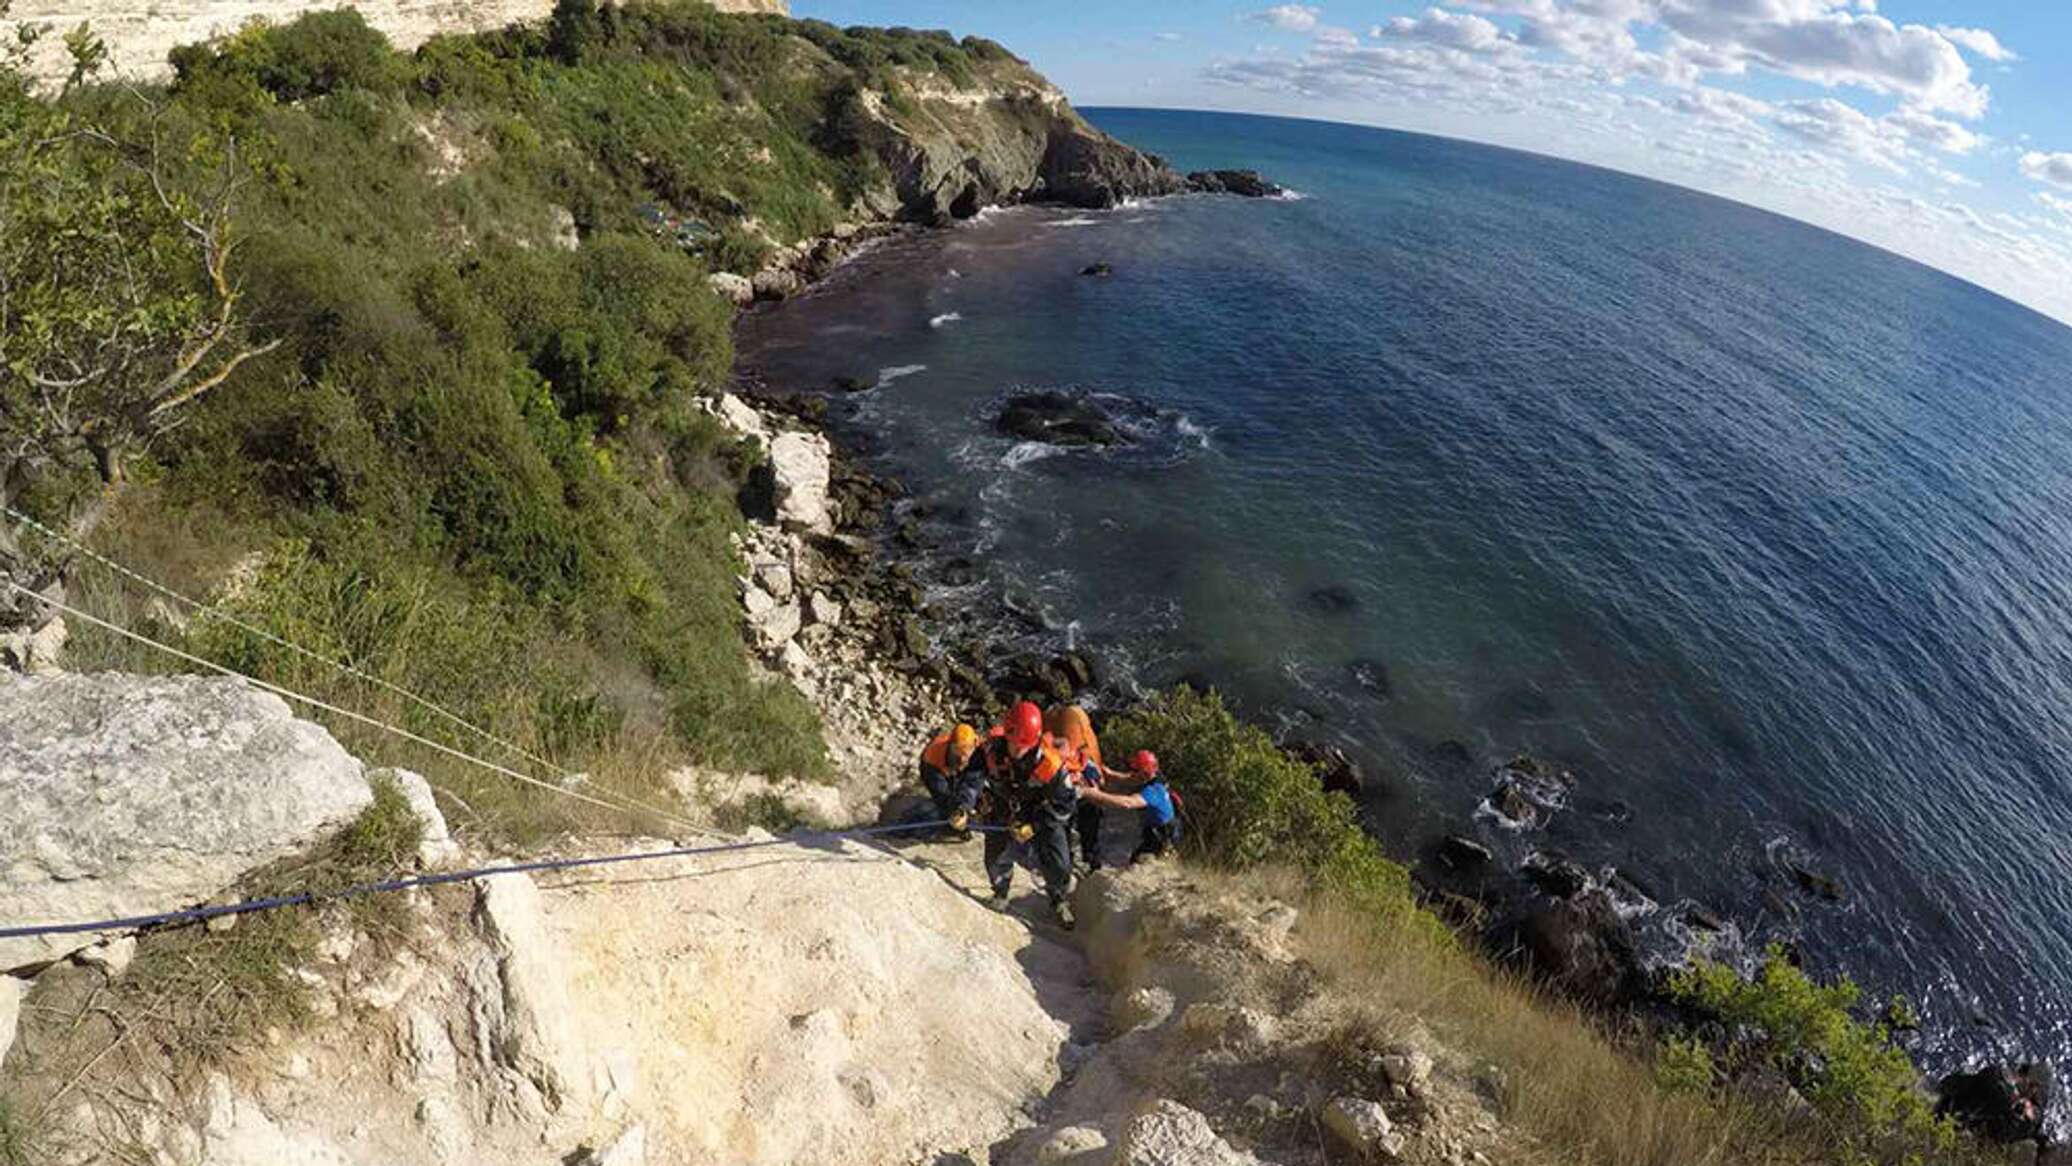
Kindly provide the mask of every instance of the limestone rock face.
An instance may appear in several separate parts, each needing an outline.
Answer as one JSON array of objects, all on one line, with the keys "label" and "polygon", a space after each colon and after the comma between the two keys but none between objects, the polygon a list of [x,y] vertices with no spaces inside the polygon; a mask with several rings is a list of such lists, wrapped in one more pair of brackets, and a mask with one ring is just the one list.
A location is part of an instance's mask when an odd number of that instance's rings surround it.
[{"label": "limestone rock face", "polygon": [[421,868],[434,869],[451,864],[459,855],[460,847],[452,838],[443,814],[438,807],[430,785],[421,775],[402,769],[369,770],[369,781],[384,776],[395,783],[420,821],[422,827],[416,858]]},{"label": "limestone rock face", "polygon": [[501,1019],[489,1035],[496,1061],[536,1088],[549,1109],[560,1108],[585,1080],[575,1066],[575,1046],[568,1023],[569,1003],[558,952],[545,927],[538,888],[526,874],[513,874],[486,879],[480,885],[476,905],[476,920],[495,952],[501,984]]},{"label": "limestone rock face", "polygon": [[781,524],[789,528],[819,534],[833,534],[834,524],[828,503],[832,453],[828,439],[818,434],[788,432],[777,435],[769,441],[770,459],[776,487],[777,516]]},{"label": "limestone rock face", "polygon": [[[303,849],[349,822],[372,798],[362,767],[320,726],[295,719],[284,701],[232,679],[68,674],[23,677],[0,674],[0,853],[0,918],[21,922],[90,920],[143,914],[194,905],[258,867]],[[0,970],[53,960],[108,937],[104,933],[0,940]]]},{"label": "limestone rock face", "polygon": [[737,306],[744,306],[754,301],[756,293],[753,283],[748,277],[726,272],[719,272],[708,275],[708,284],[714,292]]}]

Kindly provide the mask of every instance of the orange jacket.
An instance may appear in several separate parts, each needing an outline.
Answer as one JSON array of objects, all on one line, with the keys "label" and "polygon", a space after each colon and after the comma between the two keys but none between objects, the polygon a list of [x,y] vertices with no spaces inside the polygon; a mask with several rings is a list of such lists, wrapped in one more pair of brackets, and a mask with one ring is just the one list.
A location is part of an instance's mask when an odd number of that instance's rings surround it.
[{"label": "orange jacket", "polygon": [[1091,724],[1090,717],[1082,707],[1074,705],[1053,706],[1046,714],[1046,729],[1068,746],[1080,753],[1099,768],[1103,766],[1099,742]]},{"label": "orange jacket", "polygon": [[952,742],[952,733],[946,731],[930,741],[921,754],[921,762],[944,774],[952,774],[957,769],[952,764],[950,758],[950,750]]}]

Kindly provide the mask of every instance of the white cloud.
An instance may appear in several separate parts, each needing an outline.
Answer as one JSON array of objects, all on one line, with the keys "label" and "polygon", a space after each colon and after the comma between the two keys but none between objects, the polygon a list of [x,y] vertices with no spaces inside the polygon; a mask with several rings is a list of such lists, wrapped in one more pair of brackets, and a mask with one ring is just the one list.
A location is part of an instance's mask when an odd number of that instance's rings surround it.
[{"label": "white cloud", "polygon": [[1660,20],[1668,29],[1727,58],[1828,87],[1857,87],[1899,97],[1920,108],[1970,118],[1982,117],[1991,99],[1987,88],[1975,83],[1958,47],[1936,30],[1918,25],[1896,25],[1880,15],[1848,12],[1832,0],[1661,0]]},{"label": "white cloud", "polygon": [[2023,155],[2019,163],[2021,172],[2029,178],[2067,189],[2072,189],[2072,153],[2046,153],[2033,151]]},{"label": "white cloud", "polygon": [[1377,39],[1393,38],[1476,52],[1496,51],[1516,46],[1515,41],[1490,20],[1471,13],[1455,13],[1433,6],[1421,17],[1397,17],[1373,29],[1371,35]]},{"label": "white cloud", "polygon": [[1966,155],[1975,150],[1984,140],[1981,136],[1959,123],[1943,119],[1910,107],[1904,107],[1885,116],[1884,120],[1902,130],[1915,141],[1946,153]]},{"label": "white cloud", "polygon": [[2020,59],[2017,54],[2003,45],[1993,32],[1983,29],[1937,25],[1936,31],[1954,44],[1986,60],[1999,63],[2013,62]]},{"label": "white cloud", "polygon": [[2041,205],[2064,216],[2068,219],[2072,219],[2072,200],[2047,192],[2036,192],[2033,197]]},{"label": "white cloud", "polygon": [[1317,27],[1322,12],[1318,7],[1291,3],[1273,6],[1251,15],[1248,19],[1291,32],[1310,32]]},{"label": "white cloud", "polygon": [[1904,173],[1905,132],[1897,127],[1866,115],[1852,106],[1831,98],[1792,102],[1780,108],[1775,117],[1775,124],[1789,133],[1813,143],[1835,149],[1875,166],[1896,173]]},{"label": "white cloud", "polygon": [[1168,31],[1163,31],[1154,34],[1154,39],[1163,42],[1177,42],[1183,39],[1182,33]]}]

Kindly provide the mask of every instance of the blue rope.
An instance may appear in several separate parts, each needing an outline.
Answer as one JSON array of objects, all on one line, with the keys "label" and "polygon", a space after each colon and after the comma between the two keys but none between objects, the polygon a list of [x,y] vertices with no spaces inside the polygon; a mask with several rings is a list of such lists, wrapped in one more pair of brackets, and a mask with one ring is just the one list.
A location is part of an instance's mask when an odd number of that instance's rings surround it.
[{"label": "blue rope", "polygon": [[[473,880],[496,875],[563,870],[666,858],[730,853],[782,845],[807,845],[947,827],[947,821],[927,822],[803,834],[781,838],[647,852],[528,862],[439,873],[358,885],[335,891],[314,891],[144,915],[87,922],[31,925],[0,928],[0,939],[19,938],[106,931],[126,931],[289,907]],[[1001,831],[1003,827],[973,824],[969,829],[979,832]]]}]

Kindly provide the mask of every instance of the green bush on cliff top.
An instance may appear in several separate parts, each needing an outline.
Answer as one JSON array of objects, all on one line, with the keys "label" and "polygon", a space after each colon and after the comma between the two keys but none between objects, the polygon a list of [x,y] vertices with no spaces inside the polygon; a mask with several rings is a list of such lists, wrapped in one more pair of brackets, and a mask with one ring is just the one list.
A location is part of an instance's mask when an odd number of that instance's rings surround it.
[{"label": "green bush on cliff top", "polygon": [[1144,748],[1155,752],[1183,804],[1183,847],[1188,854],[1237,870],[1271,864],[1300,868],[1315,886],[1393,926],[1406,926],[1443,945],[1452,943],[1442,924],[1416,906],[1407,869],[1383,855],[1378,843],[1360,827],[1355,806],[1344,794],[1324,790],[1311,766],[1283,752],[1263,729],[1234,717],[1218,695],[1180,687],[1160,694],[1107,726],[1103,745],[1117,757]]}]

